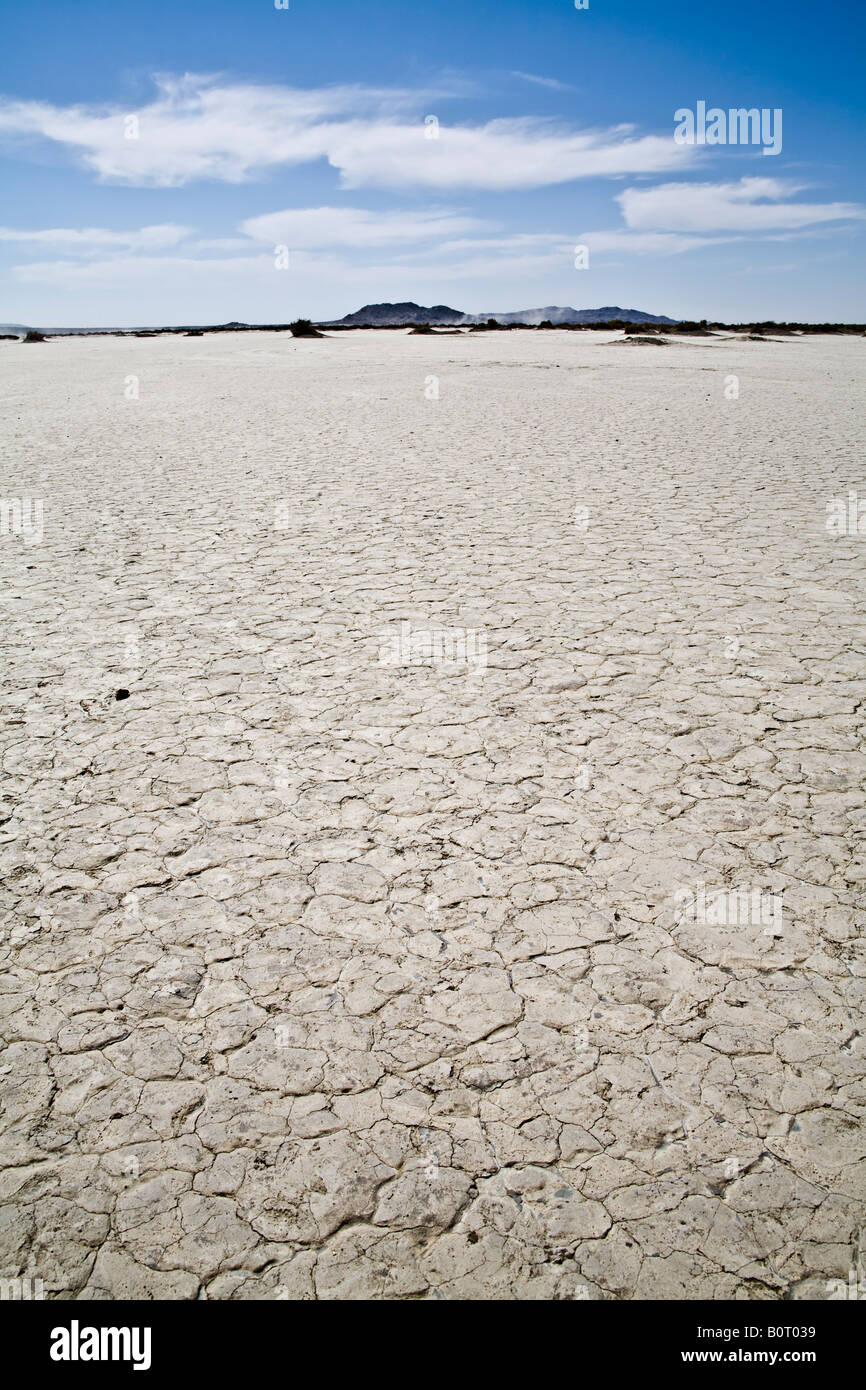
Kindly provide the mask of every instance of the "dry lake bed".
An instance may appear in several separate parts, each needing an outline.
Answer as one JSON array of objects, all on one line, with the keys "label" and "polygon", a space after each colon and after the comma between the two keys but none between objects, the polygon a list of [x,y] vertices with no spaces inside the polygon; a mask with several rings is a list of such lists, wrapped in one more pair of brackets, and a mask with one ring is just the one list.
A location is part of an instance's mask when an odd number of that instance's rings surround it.
[{"label": "dry lake bed", "polygon": [[0,1277],[36,1280],[47,1299],[824,1299],[860,1276],[866,1171],[864,1059],[864,623],[866,340],[834,336],[755,342],[708,338],[631,348],[605,332],[507,332],[435,338],[372,330],[307,342],[276,333],[2,343],[2,934],[0,938]]}]

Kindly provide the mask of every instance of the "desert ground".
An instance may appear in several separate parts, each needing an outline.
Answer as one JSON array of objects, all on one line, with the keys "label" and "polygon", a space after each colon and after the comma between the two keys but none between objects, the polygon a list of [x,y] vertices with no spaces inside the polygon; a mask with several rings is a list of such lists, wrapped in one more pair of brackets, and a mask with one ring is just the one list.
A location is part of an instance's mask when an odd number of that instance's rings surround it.
[{"label": "desert ground", "polygon": [[0,540],[4,584],[0,1276],[37,1278],[55,1299],[827,1299],[860,1268],[866,1190],[863,849],[864,533],[827,531],[828,505],[865,486],[866,340],[818,336],[765,343],[715,338],[631,348],[604,332],[506,332],[435,338],[375,330],[306,341],[275,333],[0,344],[5,499],[41,499],[41,527],[9,522]]}]

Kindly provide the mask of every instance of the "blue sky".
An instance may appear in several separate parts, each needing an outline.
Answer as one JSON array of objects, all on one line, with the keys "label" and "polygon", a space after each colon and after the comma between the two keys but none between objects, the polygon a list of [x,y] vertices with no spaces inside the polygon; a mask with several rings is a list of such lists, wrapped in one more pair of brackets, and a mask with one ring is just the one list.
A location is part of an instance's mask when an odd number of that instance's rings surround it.
[{"label": "blue sky", "polygon": [[[563,0],[294,0],[282,11],[270,0],[80,0],[29,5],[3,0],[0,72],[0,176],[5,195],[0,222],[0,320],[48,326],[282,320],[338,316],[372,300],[414,300],[488,313],[545,305],[636,307],[682,317],[864,320],[864,13],[847,2],[685,4],[671,0],[590,0],[587,10]],[[781,150],[769,155],[762,144],[677,142],[677,111],[696,111],[699,101],[726,114],[734,107],[781,112]]]}]

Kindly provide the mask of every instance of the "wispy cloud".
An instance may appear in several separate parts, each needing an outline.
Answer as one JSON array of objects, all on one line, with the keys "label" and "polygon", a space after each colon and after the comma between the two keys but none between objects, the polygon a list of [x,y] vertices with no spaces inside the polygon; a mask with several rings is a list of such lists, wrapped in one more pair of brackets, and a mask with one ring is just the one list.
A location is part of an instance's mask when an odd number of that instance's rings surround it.
[{"label": "wispy cloud", "polygon": [[588,246],[591,254],[599,254],[609,252],[655,255],[671,255],[741,239],[730,236],[709,237],[668,232],[639,232],[620,227],[616,229],[586,232],[579,237],[579,242]]},{"label": "wispy cloud", "polygon": [[550,77],[532,74],[517,70],[513,70],[511,75],[528,82],[544,87],[555,90],[574,90],[572,85]]},{"label": "wispy cloud", "polygon": [[197,279],[218,288],[233,279],[247,282],[255,278],[274,284],[274,257],[263,253],[258,255],[205,258],[191,255],[171,256],[125,255],[90,261],[60,260],[32,262],[14,267],[12,274],[18,283],[51,285],[61,288],[85,287],[118,289],[150,284],[164,289],[173,285],[182,287]]},{"label": "wispy cloud", "polygon": [[616,196],[625,225],[617,228],[583,232],[577,240],[587,245],[592,253],[618,253],[668,255],[739,241],[778,241],[801,235],[820,236],[834,222],[864,219],[866,208],[856,203],[809,203],[790,200],[806,186],[780,179],[754,177],[728,183],[667,183],[647,188],[628,188]]},{"label": "wispy cloud", "polygon": [[133,111],[114,107],[56,106],[41,102],[0,101],[0,136],[15,140],[42,138],[70,148],[103,180],[135,185],[171,187],[202,179],[242,182],[278,167],[326,160],[340,172],[344,186],[497,189],[541,187],[591,177],[609,177],[684,168],[696,154],[692,148],[675,144],[671,135],[639,135],[627,124],[604,130],[577,130],[531,116],[449,126],[441,119],[435,140],[423,120],[434,99],[447,101],[449,93],[340,87],[305,90],[273,85],[229,84],[212,77],[156,78],[157,94],[152,102]]},{"label": "wispy cloud", "polygon": [[340,245],[359,248],[448,238],[483,228],[485,224],[479,219],[439,210],[417,211],[400,210],[375,212],[360,207],[326,207],[289,209],[264,214],[244,221],[241,225],[243,232],[255,241],[301,248]]},{"label": "wispy cloud", "polygon": [[311,306],[336,287],[376,297],[382,294],[404,299],[413,287],[441,284],[444,280],[491,284],[504,274],[512,282],[531,280],[572,265],[562,248],[549,239],[526,245],[522,238],[504,239],[497,248],[443,246],[428,254],[418,248],[382,259],[360,260],[334,251],[292,251],[290,272],[277,272],[271,252],[229,256],[163,255],[119,255],[96,260],[41,260],[14,267],[10,275],[17,284],[50,286],[60,291],[113,292],[155,289],[163,296],[177,292],[184,295],[200,287],[220,303],[240,291],[259,291],[272,319],[282,295],[294,311],[300,296]]},{"label": "wispy cloud", "polygon": [[57,246],[69,252],[80,251],[85,253],[96,252],[113,247],[135,250],[157,249],[174,246],[191,234],[192,228],[171,224],[158,224],[131,231],[119,231],[103,228],[54,228],[34,230],[0,227],[0,242]]},{"label": "wispy cloud", "polygon": [[[13,268],[12,276],[21,283],[104,286],[138,284],[151,278],[165,285],[167,277],[265,283],[274,273],[274,247],[287,245],[295,273],[318,275],[351,284],[410,271],[418,282],[472,279],[481,282],[498,276],[518,280],[570,270],[576,244],[587,244],[592,255],[617,254],[671,256],[733,242],[780,240],[827,233],[833,220],[863,216],[865,210],[854,204],[808,204],[784,200],[801,187],[778,180],[754,178],[728,184],[664,184],[656,188],[629,188],[617,196],[625,225],[571,235],[562,231],[510,232],[452,207],[375,210],[354,206],[280,209],[243,220],[232,237],[196,239],[192,228],[167,224],[126,231],[97,228],[27,231],[0,227],[0,240],[47,247],[68,253],[64,259],[31,261]],[[377,260],[385,249],[388,261]]]},{"label": "wispy cloud", "polygon": [[[19,283],[99,290],[159,284],[161,290],[207,284],[224,296],[240,289],[272,290],[277,283],[292,287],[341,284],[350,287],[392,285],[403,277],[418,285],[461,281],[514,283],[572,272],[575,244],[587,244],[593,257],[611,254],[670,256],[734,242],[774,241],[831,234],[834,221],[863,217],[866,209],[850,203],[807,203],[795,200],[803,186],[777,179],[745,178],[733,183],[666,183],[656,187],[629,187],[615,197],[624,217],[621,227],[571,234],[560,231],[515,232],[451,206],[374,210],[354,205],[279,209],[246,219],[228,236],[200,240],[192,227],[161,223],[128,231],[103,228],[0,229],[0,241],[50,249],[56,257],[13,266],[11,276]],[[294,274],[290,282],[275,282],[275,246],[287,245]]]},{"label": "wispy cloud", "polygon": [[698,233],[724,231],[760,233],[775,230],[794,230],[832,221],[864,218],[866,208],[854,203],[811,203],[784,201],[804,187],[781,179],[753,177],[730,183],[668,183],[645,189],[629,188],[617,196],[627,227],[636,230],[659,230]]}]

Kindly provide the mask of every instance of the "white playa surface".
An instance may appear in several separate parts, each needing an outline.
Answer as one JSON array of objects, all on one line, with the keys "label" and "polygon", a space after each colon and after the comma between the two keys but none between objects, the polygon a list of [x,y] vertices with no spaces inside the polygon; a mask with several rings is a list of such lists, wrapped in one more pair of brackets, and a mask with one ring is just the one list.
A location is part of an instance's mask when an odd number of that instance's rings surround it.
[{"label": "white playa surface", "polygon": [[[828,535],[827,502],[865,488],[863,339],[824,337],[765,344],[700,338],[662,348],[615,347],[613,333],[509,332],[436,339],[372,330],[307,342],[272,333],[0,345],[5,499],[44,498],[44,539],[2,535],[4,676],[0,1276],[33,1275],[53,1298],[827,1298],[853,1267],[864,1204],[863,694],[865,534]],[[445,630],[476,643],[471,661],[395,664],[400,634]],[[706,910],[720,889],[749,893],[747,920]]]}]

